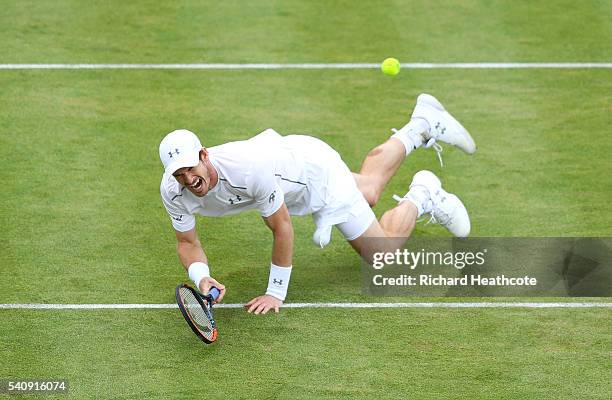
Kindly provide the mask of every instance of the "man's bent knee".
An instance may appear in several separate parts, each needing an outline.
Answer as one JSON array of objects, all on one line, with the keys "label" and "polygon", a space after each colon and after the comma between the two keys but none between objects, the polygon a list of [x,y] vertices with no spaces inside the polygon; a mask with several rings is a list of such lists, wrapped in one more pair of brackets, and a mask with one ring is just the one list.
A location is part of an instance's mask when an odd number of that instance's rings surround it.
[{"label": "man's bent knee", "polygon": [[372,207],[376,205],[380,198],[381,192],[379,185],[376,184],[373,178],[358,174],[353,173],[354,178],[357,184],[359,190],[364,198],[367,202],[370,207]]},{"label": "man's bent knee", "polygon": [[374,207],[378,202],[380,198],[380,191],[375,188],[371,187],[373,186],[368,186],[365,190],[361,190],[361,191],[363,195],[370,207]]}]

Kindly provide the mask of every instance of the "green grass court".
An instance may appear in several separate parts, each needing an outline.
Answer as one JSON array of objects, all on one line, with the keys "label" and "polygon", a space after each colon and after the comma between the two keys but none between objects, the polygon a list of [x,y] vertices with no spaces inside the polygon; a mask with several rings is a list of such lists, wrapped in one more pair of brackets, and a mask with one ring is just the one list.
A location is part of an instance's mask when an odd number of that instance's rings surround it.
[{"label": "green grass court", "polygon": [[[612,236],[611,177],[612,69],[404,69],[394,78],[373,69],[313,70],[0,70],[0,144],[3,194],[0,201],[0,303],[172,303],[175,285],[188,279],[176,257],[174,234],[158,194],[162,169],[157,152],[160,139],[171,130],[184,127],[197,133],[207,146],[245,139],[270,126],[282,134],[305,133],[321,138],[338,150],[351,169],[358,170],[365,153],[407,122],[418,93],[431,92],[470,130],[479,148],[472,157],[446,145],[443,153],[445,168],[441,168],[433,151],[419,150],[410,155],[374,210],[378,216],[394,205],[392,194],[404,194],[415,171],[428,168],[438,174],[449,191],[459,194],[470,210],[474,237]],[[278,315],[252,316],[239,309],[218,309],[219,341],[210,347],[196,340],[177,310],[0,310],[0,379],[61,378],[70,380],[70,393],[56,398],[189,398],[204,397],[258,399],[401,399],[608,399],[612,390],[612,316],[609,309],[285,309]],[[60,0],[11,2],[0,6],[0,63],[375,63],[394,56],[404,63],[491,62],[612,62],[612,3],[605,1],[456,1],[433,4],[425,1],[331,2],[272,1],[86,2]],[[215,278],[228,286],[227,303],[244,303],[265,291],[272,236],[255,212],[222,219],[199,218],[197,227]],[[288,302],[437,301],[441,299],[375,298],[361,296],[359,260],[336,230],[329,246],[321,251],[311,242],[314,225],[309,217],[292,219],[297,239]],[[420,223],[414,235],[447,236],[445,229]]]}]

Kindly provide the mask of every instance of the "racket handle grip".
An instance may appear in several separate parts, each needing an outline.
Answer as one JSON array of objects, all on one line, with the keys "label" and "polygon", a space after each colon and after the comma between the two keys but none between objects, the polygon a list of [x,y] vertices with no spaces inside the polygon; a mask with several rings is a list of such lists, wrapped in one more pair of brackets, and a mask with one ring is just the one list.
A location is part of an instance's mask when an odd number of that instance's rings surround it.
[{"label": "racket handle grip", "polygon": [[209,295],[212,297],[213,301],[216,301],[220,294],[220,290],[215,287],[212,287],[209,291]]}]

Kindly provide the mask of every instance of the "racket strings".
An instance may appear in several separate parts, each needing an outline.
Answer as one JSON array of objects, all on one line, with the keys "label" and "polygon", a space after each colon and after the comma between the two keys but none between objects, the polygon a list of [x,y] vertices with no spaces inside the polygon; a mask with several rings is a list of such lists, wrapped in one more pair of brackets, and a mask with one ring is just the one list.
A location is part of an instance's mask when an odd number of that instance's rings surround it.
[{"label": "racket strings", "polygon": [[190,316],[192,320],[197,326],[200,331],[208,337],[212,336],[214,328],[207,313],[203,309],[200,304],[198,300],[192,292],[192,291],[181,287],[180,291],[184,306]]}]

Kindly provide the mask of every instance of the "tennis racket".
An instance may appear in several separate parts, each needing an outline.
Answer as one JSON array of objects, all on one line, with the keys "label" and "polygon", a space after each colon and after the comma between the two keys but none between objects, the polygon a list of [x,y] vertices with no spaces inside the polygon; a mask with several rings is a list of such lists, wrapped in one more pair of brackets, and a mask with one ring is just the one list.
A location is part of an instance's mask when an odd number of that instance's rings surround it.
[{"label": "tennis racket", "polygon": [[204,295],[187,284],[181,284],[176,287],[175,293],[177,302],[180,310],[187,323],[196,335],[203,341],[208,344],[212,343],[217,339],[218,333],[217,327],[213,317],[212,308],[213,303],[219,297],[220,292],[216,287],[212,287],[208,295]]}]

